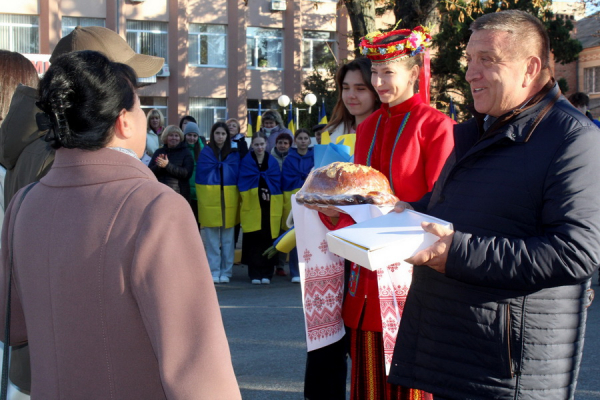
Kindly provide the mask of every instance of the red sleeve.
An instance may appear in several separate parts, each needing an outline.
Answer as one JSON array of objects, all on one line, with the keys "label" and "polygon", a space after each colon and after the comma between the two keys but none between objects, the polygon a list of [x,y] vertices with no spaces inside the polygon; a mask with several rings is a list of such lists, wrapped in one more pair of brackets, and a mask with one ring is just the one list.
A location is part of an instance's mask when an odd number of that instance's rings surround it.
[{"label": "red sleeve", "polygon": [[452,151],[454,146],[453,127],[456,122],[449,118],[444,118],[434,126],[432,124],[430,129],[422,131],[423,137],[423,145],[425,157],[425,175],[428,192],[432,190],[434,185],[437,180],[448,157]]}]

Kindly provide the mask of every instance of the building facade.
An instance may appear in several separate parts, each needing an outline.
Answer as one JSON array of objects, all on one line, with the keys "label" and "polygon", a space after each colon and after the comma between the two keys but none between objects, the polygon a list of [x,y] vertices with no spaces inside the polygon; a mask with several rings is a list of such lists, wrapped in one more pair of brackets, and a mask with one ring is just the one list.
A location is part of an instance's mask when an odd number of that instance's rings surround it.
[{"label": "building facade", "polygon": [[76,26],[103,26],[121,34],[136,52],[165,58],[165,67],[156,77],[145,79],[146,85],[138,91],[145,109],[157,108],[163,112],[169,124],[176,124],[183,115],[192,115],[197,119],[203,134],[208,135],[210,127],[215,121],[238,117],[244,128],[249,110],[256,111],[258,101],[262,99],[262,110],[277,103],[277,98],[284,94],[299,101],[304,79],[314,69],[329,61],[349,58],[348,37],[349,23],[345,8],[338,9],[336,0],[62,0],[21,0],[17,1],[2,1],[0,5],[0,48],[28,54],[42,72],[56,43]]}]

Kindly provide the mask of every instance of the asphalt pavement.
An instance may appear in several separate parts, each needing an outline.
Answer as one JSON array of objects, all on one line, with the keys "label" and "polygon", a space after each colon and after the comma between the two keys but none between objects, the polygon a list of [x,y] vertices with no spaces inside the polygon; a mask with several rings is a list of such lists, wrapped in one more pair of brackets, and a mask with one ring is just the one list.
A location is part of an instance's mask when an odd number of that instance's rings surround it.
[{"label": "asphalt pavement", "polygon": [[[235,371],[244,400],[302,400],[305,364],[306,360],[306,345],[300,285],[290,283],[290,278],[275,276],[270,285],[251,285],[247,275],[247,268],[242,265],[235,265],[231,283],[216,285],[219,301],[232,356]],[[588,316],[585,346],[575,399],[580,400],[600,400],[600,290],[597,273],[592,287],[596,292],[596,298],[588,310]]]}]

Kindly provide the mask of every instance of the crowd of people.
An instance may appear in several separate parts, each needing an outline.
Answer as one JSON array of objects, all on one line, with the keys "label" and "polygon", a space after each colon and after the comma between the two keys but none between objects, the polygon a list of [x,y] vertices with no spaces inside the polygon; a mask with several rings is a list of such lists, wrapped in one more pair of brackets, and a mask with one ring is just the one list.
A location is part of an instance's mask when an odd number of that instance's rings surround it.
[{"label": "crowd of people", "polygon": [[[382,171],[399,200],[395,212],[412,209],[453,223],[451,229],[431,222],[422,229],[438,237],[437,243],[406,260],[412,267],[409,279],[392,281],[398,325],[383,320],[379,274],[320,249],[325,256],[342,264],[343,282],[335,299],[338,312],[327,322],[340,322],[346,334],[308,353],[303,397],[310,400],[345,400],[348,353],[352,359],[351,399],[401,400],[574,398],[592,277],[600,262],[600,183],[594,178],[600,166],[600,131],[585,114],[588,100],[580,96],[570,98],[576,108],[562,96],[550,70],[548,34],[538,19],[522,11],[505,11],[481,16],[471,24],[466,75],[474,100],[473,118],[460,125],[430,106],[420,83],[429,79],[426,52],[433,39],[425,27],[370,33],[359,43],[361,56],[339,67],[336,78],[339,96],[329,125],[289,132],[275,109],[264,112],[261,127],[248,142],[237,119],[214,123],[206,141],[193,116],[184,116],[177,125],[167,125],[159,109],[144,114],[136,90],[138,77],[152,76],[162,67],[163,59],[135,54],[118,34],[102,27],[77,28],[56,45],[49,69],[39,83],[30,62],[16,53],[0,51],[0,67],[10,79],[0,89],[0,162],[6,169],[4,196],[6,208],[1,247],[0,318],[8,327],[1,339],[12,346],[10,380],[25,392],[43,398],[241,399],[213,284],[230,283],[239,231],[242,235],[242,258],[252,285],[267,285],[281,271],[283,258],[264,255],[275,239],[292,224],[292,196],[300,189],[315,163],[310,134],[338,143],[350,134],[355,138],[354,161]],[[355,224],[353,217],[332,206],[315,208],[321,234]],[[300,262],[296,248],[288,254],[291,282],[300,283]],[[173,255],[177,255],[177,272],[171,268]]]}]

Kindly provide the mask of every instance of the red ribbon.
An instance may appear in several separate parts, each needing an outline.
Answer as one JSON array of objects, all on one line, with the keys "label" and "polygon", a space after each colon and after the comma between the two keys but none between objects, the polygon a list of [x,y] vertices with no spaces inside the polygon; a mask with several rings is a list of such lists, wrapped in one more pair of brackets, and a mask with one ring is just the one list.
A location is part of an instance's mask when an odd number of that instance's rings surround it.
[{"label": "red ribbon", "polygon": [[420,71],[419,82],[419,93],[422,99],[425,104],[430,105],[430,79],[431,75],[430,66],[430,58],[429,49],[425,49],[423,56],[423,65]]}]

